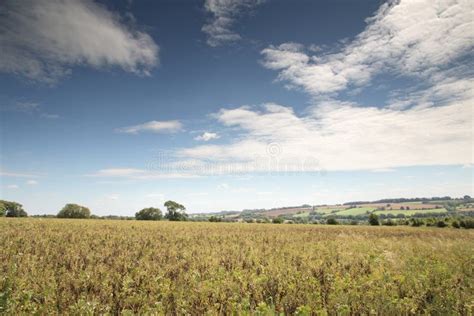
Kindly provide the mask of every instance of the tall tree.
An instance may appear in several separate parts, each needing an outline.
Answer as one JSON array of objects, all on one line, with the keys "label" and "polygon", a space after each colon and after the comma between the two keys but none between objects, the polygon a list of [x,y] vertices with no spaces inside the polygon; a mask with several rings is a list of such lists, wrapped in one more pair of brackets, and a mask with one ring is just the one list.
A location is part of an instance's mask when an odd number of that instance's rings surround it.
[{"label": "tall tree", "polygon": [[369,224],[373,226],[378,226],[379,224],[379,219],[377,215],[373,213],[372,212],[369,216]]},{"label": "tall tree", "polygon": [[59,212],[57,215],[58,218],[89,218],[91,214],[90,210],[86,207],[76,204],[66,204]]},{"label": "tall tree", "polygon": [[145,208],[141,210],[135,214],[135,218],[138,220],[161,220],[163,216],[161,210],[158,208],[148,207],[150,208]]},{"label": "tall tree", "polygon": [[22,205],[16,202],[10,201],[0,200],[0,216],[6,215],[8,217],[26,217],[29,215],[23,209]]},{"label": "tall tree", "polygon": [[183,221],[187,220],[187,215],[184,210],[186,210],[184,206],[176,202],[170,200],[170,201],[165,202],[164,206],[167,208],[167,213],[165,216],[168,220],[173,221]]}]

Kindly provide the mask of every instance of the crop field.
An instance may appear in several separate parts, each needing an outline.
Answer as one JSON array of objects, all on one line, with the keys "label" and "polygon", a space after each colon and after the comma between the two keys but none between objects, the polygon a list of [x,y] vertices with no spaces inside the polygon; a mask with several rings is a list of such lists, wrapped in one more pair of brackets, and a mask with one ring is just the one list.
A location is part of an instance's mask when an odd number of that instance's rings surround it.
[{"label": "crop field", "polygon": [[474,302],[474,233],[469,230],[403,227],[342,226],[226,223],[168,222],[44,219],[16,219],[0,218],[0,314],[188,314],[192,315],[239,314],[273,315],[277,314],[400,315],[405,314],[472,315]]},{"label": "crop field", "polygon": [[334,215],[343,216],[352,216],[363,215],[369,213],[371,213],[374,209],[374,207],[359,207],[355,208],[351,208],[339,211],[340,212],[334,213]]},{"label": "crop field", "polygon": [[441,204],[430,204],[418,202],[408,202],[404,203],[381,203],[363,204],[360,206],[365,207],[369,207],[373,208],[373,209],[382,207],[389,208],[395,210],[401,209],[402,207],[406,209],[408,207],[411,209],[433,209],[438,205],[443,205]]},{"label": "crop field", "polygon": [[310,214],[310,212],[301,212],[303,213],[298,213],[292,216],[295,217],[308,217]]},{"label": "crop field", "polygon": [[443,208],[439,208],[437,209],[423,209],[403,210],[389,210],[375,211],[374,213],[378,215],[384,214],[386,215],[390,214],[394,215],[403,214],[406,216],[412,216],[416,214],[436,214],[434,213],[440,214],[447,213],[447,210]]},{"label": "crop field", "polygon": [[339,212],[344,210],[348,208],[346,208],[339,206],[336,206],[332,207],[319,207],[315,210],[317,213],[324,214],[329,214]]}]

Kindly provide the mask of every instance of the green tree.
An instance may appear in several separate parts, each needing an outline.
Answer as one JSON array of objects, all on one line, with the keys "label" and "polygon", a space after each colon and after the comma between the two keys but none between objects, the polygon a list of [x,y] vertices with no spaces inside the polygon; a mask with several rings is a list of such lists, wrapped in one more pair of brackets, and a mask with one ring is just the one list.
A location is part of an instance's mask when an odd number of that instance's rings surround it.
[{"label": "green tree", "polygon": [[326,224],[331,225],[337,225],[340,223],[334,218],[328,218],[326,222]]},{"label": "green tree", "polygon": [[423,220],[421,219],[416,218],[412,218],[411,220],[410,218],[411,224],[411,226],[415,227],[419,227],[424,225],[425,224]]},{"label": "green tree", "polygon": [[16,202],[10,201],[0,200],[0,216],[13,217],[26,217],[29,215],[23,209],[22,205]]},{"label": "green tree", "polygon": [[160,220],[163,218],[161,210],[158,208],[148,207],[150,208],[145,208],[136,213],[135,214],[135,218],[138,220]]},{"label": "green tree", "polygon": [[211,222],[222,222],[222,218],[220,217],[218,217],[213,215],[209,217],[208,221]]},{"label": "green tree", "polygon": [[273,218],[272,221],[274,224],[280,224],[284,222],[284,219],[281,217],[275,217],[277,218]]},{"label": "green tree", "polygon": [[92,215],[91,214],[90,210],[86,207],[80,205],[74,204],[66,204],[59,212],[57,215],[58,218],[88,218]]},{"label": "green tree", "polygon": [[170,201],[165,202],[164,206],[167,208],[167,213],[165,216],[168,220],[173,221],[186,221],[187,219],[187,215],[184,210],[186,210],[184,206],[176,202],[170,200]]},{"label": "green tree", "polygon": [[0,201],[0,217],[1,217],[5,216],[6,212],[6,207],[4,203],[3,202],[5,201]]},{"label": "green tree", "polygon": [[370,225],[374,226],[378,226],[379,224],[379,219],[377,215],[373,213],[371,215],[370,213],[369,219],[369,221],[368,219]]},{"label": "green tree", "polygon": [[387,220],[383,222],[382,221],[382,225],[387,226],[396,226],[397,224],[396,222],[391,220],[392,219],[389,219]]},{"label": "green tree", "polygon": [[474,227],[474,219],[466,218],[462,220],[461,219],[460,226],[467,229],[473,229]]}]

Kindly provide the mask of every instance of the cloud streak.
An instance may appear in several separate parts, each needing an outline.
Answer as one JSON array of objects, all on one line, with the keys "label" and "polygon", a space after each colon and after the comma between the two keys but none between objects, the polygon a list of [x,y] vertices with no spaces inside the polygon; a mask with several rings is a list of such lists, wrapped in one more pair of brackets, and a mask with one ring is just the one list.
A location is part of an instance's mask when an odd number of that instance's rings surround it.
[{"label": "cloud streak", "polygon": [[117,66],[126,71],[142,75],[149,75],[152,68],[159,63],[158,57],[159,47],[149,35],[125,24],[122,18],[118,14],[111,12],[104,6],[88,0],[8,0],[2,4],[2,15],[0,19],[0,44],[2,51],[0,58],[0,71],[19,75],[31,80],[48,84],[54,84],[61,78],[71,73],[72,66],[87,66],[97,68]]},{"label": "cloud streak", "polygon": [[120,128],[115,131],[120,132],[118,133],[137,134],[142,132],[163,133],[174,133],[178,132],[182,130],[182,122],[175,120],[169,121],[151,121],[136,125]]},{"label": "cloud streak", "polygon": [[237,18],[243,14],[243,13],[253,9],[267,0],[205,0],[205,10],[213,16],[208,23],[202,27],[202,31],[208,35],[207,43],[209,46],[214,47],[238,41],[242,38],[239,34],[232,30],[232,28]]},{"label": "cloud streak", "polygon": [[37,178],[43,176],[45,175],[43,174],[31,173],[17,172],[13,172],[5,170],[1,170],[0,168],[0,176],[3,177],[25,178]]},{"label": "cloud streak", "polygon": [[86,176],[93,177],[110,178],[108,179],[116,178],[121,179],[142,180],[165,179],[190,178],[194,178],[197,176],[193,174],[180,173],[166,172],[161,172],[156,170],[152,170],[132,168],[110,168],[108,169],[101,169],[96,172],[91,174],[87,174]]}]

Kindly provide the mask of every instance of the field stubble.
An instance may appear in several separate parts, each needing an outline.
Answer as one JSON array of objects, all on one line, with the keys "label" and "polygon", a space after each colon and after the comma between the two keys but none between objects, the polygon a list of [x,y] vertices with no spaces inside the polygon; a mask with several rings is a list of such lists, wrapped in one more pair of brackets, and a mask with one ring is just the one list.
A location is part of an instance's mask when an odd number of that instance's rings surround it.
[{"label": "field stubble", "polygon": [[135,313],[176,314],[319,314],[366,314],[373,313],[389,315],[429,313],[436,314],[471,314],[474,302],[474,236],[473,231],[429,228],[252,224],[226,223],[181,223],[89,220],[27,219],[0,219],[0,311],[13,314],[24,313],[56,314],[70,313],[131,314]]}]

